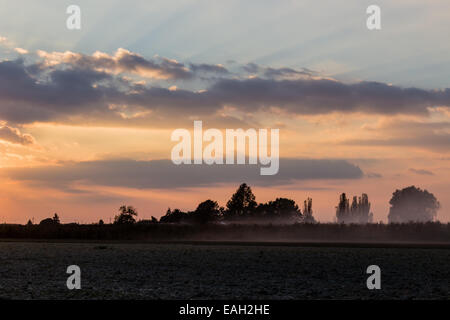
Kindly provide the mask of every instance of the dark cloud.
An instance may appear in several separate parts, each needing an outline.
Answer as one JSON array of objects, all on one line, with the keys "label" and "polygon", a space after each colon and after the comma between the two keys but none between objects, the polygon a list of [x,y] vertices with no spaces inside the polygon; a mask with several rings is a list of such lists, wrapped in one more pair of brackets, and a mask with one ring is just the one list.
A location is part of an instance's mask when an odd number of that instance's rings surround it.
[{"label": "dark cloud", "polygon": [[220,79],[213,84],[204,92],[194,92],[183,90],[171,91],[160,88],[147,88],[136,94],[127,96],[129,102],[137,103],[151,107],[167,107],[183,112],[189,111],[194,112],[212,113],[226,105],[236,106],[242,110],[252,112],[259,111],[273,107],[277,107],[290,114],[326,114],[332,112],[362,112],[376,114],[386,114],[390,115],[399,114],[426,115],[430,106],[445,105],[450,106],[450,89],[443,91],[430,91],[414,88],[403,88],[375,82],[362,82],[354,84],[345,84],[337,81],[324,79],[318,80],[309,79],[287,80],[274,80],[256,78],[243,80],[229,79]]},{"label": "dark cloud", "polygon": [[272,176],[260,176],[260,165],[175,165],[169,160],[138,161],[132,160],[109,160],[73,163],[60,166],[32,168],[11,168],[1,173],[14,180],[24,181],[36,185],[43,185],[66,190],[75,182],[97,185],[149,189],[167,189],[208,186],[225,183],[239,184],[244,181],[255,185],[269,185],[273,186],[290,184],[296,180],[323,179],[358,179],[363,177],[363,173],[360,168],[344,160],[328,160],[280,159],[280,165],[279,174]]},{"label": "dark cloud", "polygon": [[439,105],[450,106],[450,88],[443,91],[430,91],[414,88],[403,88],[376,82],[361,82],[353,84],[347,84],[333,80],[321,79],[276,80],[255,78],[245,80],[223,79],[214,84],[208,91],[211,100],[220,101],[224,104],[229,104],[251,109],[275,106],[279,107],[291,113],[302,114],[322,114],[335,111],[344,112],[362,112],[380,114],[427,114],[427,107]]},{"label": "dark cloud", "polygon": [[[234,106],[243,111],[251,113],[277,107],[288,114],[326,114],[332,112],[362,112],[376,114],[403,114],[426,115],[430,106],[450,106],[450,89],[438,91],[413,88],[404,88],[376,82],[362,82],[349,84],[327,79],[306,79],[283,80],[258,78],[246,79],[237,79],[219,78],[212,80],[206,90],[194,91],[183,89],[172,90],[167,88],[138,84],[94,67],[90,68],[88,63],[84,63],[84,67],[67,66],[63,68],[48,67],[43,69],[25,65],[22,60],[0,62],[0,119],[18,123],[41,121],[65,120],[78,117],[80,122],[100,120],[133,124],[132,120],[126,120],[110,105],[117,104],[124,107],[128,113],[147,111],[155,112],[159,119],[191,115],[206,116],[217,114],[225,106]],[[139,56],[126,58],[121,64],[132,68]]]},{"label": "dark cloud", "polygon": [[99,107],[108,95],[114,95],[118,93],[117,89],[112,89],[108,86],[93,86],[103,81],[114,81],[110,75],[98,71],[77,69],[65,70],[54,70],[48,74],[46,79],[35,78],[27,72],[22,60],[0,62],[0,119],[16,122],[26,122],[50,120],[63,115],[73,115],[84,111],[91,112],[94,106]]}]

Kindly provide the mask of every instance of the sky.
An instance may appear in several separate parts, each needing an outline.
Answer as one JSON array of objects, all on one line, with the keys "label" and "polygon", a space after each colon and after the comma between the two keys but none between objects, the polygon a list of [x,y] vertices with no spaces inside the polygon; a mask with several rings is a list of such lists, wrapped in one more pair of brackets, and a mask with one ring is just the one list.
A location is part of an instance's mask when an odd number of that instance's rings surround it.
[{"label": "sky", "polygon": [[[202,200],[213,199],[223,206],[241,182],[250,184],[259,203],[279,197],[292,198],[300,204],[309,196],[313,199],[314,217],[323,222],[333,221],[340,192],[351,196],[368,193],[375,221],[387,221],[390,197],[395,190],[414,185],[432,192],[441,203],[438,220],[450,222],[450,42],[450,1],[376,1],[381,10],[381,30],[368,30],[366,8],[375,2],[367,1],[128,1],[47,1],[43,4],[35,1],[0,1],[0,178],[0,222],[23,223],[32,218],[36,222],[57,212],[63,222],[93,222],[112,219],[121,204],[135,205],[142,220],[163,215],[168,207],[192,211]],[[280,171],[274,176],[260,176],[255,165],[175,166],[170,160],[172,147],[171,134],[178,127],[192,131],[194,120],[201,120],[205,129],[280,129]],[[68,30],[66,7],[74,4],[81,8],[81,30]]]}]

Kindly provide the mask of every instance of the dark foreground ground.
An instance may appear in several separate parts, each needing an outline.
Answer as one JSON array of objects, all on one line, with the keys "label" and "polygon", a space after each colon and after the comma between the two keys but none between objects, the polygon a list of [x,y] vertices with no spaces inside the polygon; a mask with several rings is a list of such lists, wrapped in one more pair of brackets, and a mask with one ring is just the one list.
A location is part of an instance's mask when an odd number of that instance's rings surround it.
[{"label": "dark foreground ground", "polygon": [[[56,243],[0,242],[0,298],[7,299],[248,299],[450,299],[450,249],[420,248],[307,247],[291,245],[224,245],[124,243]],[[68,290],[66,286],[66,267],[73,264],[81,266],[82,290]],[[366,267],[373,264],[381,266],[382,290],[368,290],[366,286]]]}]

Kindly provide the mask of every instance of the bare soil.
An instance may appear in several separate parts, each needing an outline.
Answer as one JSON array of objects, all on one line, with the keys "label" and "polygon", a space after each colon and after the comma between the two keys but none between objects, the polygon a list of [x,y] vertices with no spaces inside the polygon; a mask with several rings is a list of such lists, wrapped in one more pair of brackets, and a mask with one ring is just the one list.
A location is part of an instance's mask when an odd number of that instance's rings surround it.
[{"label": "bare soil", "polygon": [[[268,245],[254,243],[250,244],[231,245],[224,243],[192,244],[106,243],[0,242],[0,299],[7,299],[450,299],[450,250],[446,248],[420,248],[355,246],[337,247],[320,246],[310,247],[272,243]],[[373,264],[380,266],[382,290],[368,290],[366,286],[366,267]],[[74,264],[81,267],[81,290],[68,290],[66,286],[66,268]]]}]

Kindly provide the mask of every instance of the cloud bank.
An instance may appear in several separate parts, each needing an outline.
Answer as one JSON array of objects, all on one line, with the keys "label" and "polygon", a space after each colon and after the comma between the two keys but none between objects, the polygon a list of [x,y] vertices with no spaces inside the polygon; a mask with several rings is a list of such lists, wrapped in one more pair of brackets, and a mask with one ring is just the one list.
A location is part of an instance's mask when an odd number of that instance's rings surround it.
[{"label": "cloud bank", "polygon": [[[199,64],[185,64],[166,58],[147,59],[137,54],[120,48],[114,55],[97,52],[91,55],[68,52],[38,52],[39,60],[29,64],[22,59],[0,62],[0,119],[17,124],[51,121],[87,123],[86,121],[126,125],[143,124],[158,124],[154,119],[169,119],[182,116],[217,117],[224,108],[232,107],[244,113],[271,112],[274,108],[288,115],[320,115],[334,112],[349,113],[359,112],[370,114],[395,115],[399,114],[424,116],[428,115],[430,107],[450,107],[450,89],[428,90],[417,88],[405,88],[384,83],[364,81],[355,83],[346,83],[316,76],[309,69],[297,70],[289,68],[264,68],[254,64],[246,65],[241,73],[231,72],[223,65]],[[248,72],[256,72],[254,76],[248,78]],[[170,82],[160,83],[161,78]],[[182,80],[181,86],[173,85]],[[151,84],[146,83],[149,77]]]},{"label": "cloud bank", "polygon": [[364,175],[360,168],[344,160],[304,159],[280,159],[280,172],[274,176],[261,176],[259,172],[259,165],[175,165],[169,160],[162,160],[140,161],[125,159],[123,160],[109,160],[69,163],[62,166],[54,166],[30,168],[10,168],[0,171],[2,175],[17,181],[21,181],[35,185],[68,190],[72,184],[77,183],[95,185],[145,189],[167,189],[197,187],[231,183],[236,184],[243,182],[251,183],[253,185],[268,185],[273,186],[290,184],[299,180],[324,179],[361,179]]}]

